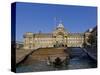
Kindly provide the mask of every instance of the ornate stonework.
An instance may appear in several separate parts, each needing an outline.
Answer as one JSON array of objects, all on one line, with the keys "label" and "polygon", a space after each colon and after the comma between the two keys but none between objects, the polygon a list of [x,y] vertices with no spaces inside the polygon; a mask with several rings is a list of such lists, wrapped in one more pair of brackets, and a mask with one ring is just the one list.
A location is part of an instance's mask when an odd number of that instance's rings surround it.
[{"label": "ornate stonework", "polygon": [[35,34],[35,33],[28,32],[24,34],[24,49],[31,49],[36,48],[39,47],[37,48],[44,47],[42,48],[47,47],[82,47],[82,45],[84,42],[84,33],[72,33],[66,32],[63,24],[61,23],[60,22],[56,28],[56,30],[51,33],[39,33]]}]

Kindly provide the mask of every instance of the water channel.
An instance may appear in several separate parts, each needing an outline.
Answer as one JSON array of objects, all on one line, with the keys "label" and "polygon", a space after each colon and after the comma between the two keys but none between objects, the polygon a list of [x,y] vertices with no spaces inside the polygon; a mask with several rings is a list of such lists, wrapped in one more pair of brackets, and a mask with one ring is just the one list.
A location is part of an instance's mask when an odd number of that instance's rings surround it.
[{"label": "water channel", "polygon": [[91,58],[91,57],[87,55],[87,52],[86,54],[82,48],[71,48],[69,49],[70,51],[70,59],[68,65],[65,66],[65,65],[59,68],[58,68],[51,66],[46,65],[46,62],[31,62],[31,56],[30,56],[21,64],[17,66],[16,71],[17,73],[24,72],[31,72],[46,71],[61,70],[68,70],[77,69],[81,69],[96,68],[97,66],[97,62]]}]

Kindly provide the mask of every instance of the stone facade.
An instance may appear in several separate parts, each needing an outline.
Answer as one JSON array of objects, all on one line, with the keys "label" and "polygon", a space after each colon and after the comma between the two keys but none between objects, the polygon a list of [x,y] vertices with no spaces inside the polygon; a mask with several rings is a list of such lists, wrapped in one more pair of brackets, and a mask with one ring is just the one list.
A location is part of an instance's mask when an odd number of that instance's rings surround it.
[{"label": "stone facade", "polygon": [[59,23],[55,30],[51,33],[34,33],[28,32],[24,34],[24,49],[28,49],[39,48],[43,47],[41,48],[50,47],[82,47],[82,46],[84,42],[84,33],[69,33],[69,32],[65,30],[64,25],[61,23]]},{"label": "stone facade", "polygon": [[95,28],[90,29],[85,32],[85,41],[86,45],[93,46],[95,46],[96,48],[97,44],[97,26],[93,27]]}]

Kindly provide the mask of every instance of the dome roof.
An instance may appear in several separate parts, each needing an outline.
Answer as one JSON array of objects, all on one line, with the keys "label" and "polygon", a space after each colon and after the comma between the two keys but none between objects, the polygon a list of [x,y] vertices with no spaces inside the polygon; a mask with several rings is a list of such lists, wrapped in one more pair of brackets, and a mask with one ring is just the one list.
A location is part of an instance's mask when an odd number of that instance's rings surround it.
[{"label": "dome roof", "polygon": [[61,23],[59,23],[57,27],[58,28],[64,28],[63,24]]}]

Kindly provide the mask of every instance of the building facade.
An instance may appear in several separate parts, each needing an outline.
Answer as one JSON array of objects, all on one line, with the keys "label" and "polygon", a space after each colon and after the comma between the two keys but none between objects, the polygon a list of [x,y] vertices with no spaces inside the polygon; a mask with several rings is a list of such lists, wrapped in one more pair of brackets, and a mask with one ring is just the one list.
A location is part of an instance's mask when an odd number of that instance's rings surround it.
[{"label": "building facade", "polygon": [[84,33],[71,33],[65,30],[64,25],[61,23],[59,23],[55,30],[51,33],[40,33],[42,32],[38,33],[34,33],[28,32],[24,34],[24,49],[31,49],[38,48],[53,47],[82,47],[82,46],[84,42]]},{"label": "building facade", "polygon": [[85,34],[85,42],[87,46],[88,46],[88,45],[92,47],[97,48],[97,26],[95,26],[95,27],[91,29],[86,31]]}]

